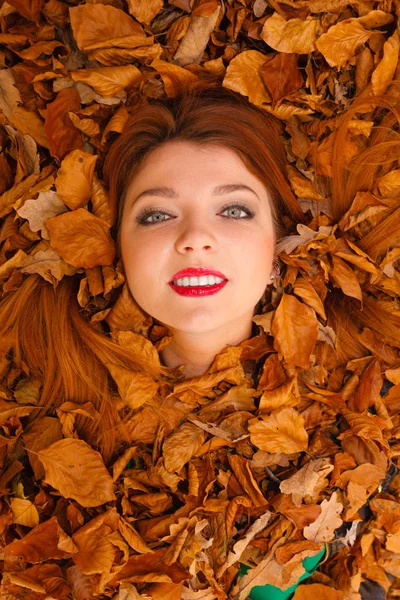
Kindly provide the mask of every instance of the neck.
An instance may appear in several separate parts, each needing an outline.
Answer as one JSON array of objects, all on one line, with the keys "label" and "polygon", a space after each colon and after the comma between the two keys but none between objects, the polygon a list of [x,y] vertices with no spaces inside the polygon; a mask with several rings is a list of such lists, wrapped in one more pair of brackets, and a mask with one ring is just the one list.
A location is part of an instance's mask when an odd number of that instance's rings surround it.
[{"label": "neck", "polygon": [[252,314],[241,320],[236,320],[234,326],[231,324],[225,324],[221,330],[199,333],[193,333],[177,330],[172,330],[173,336],[170,344],[160,351],[160,355],[161,361],[165,366],[173,368],[185,364],[184,373],[185,379],[203,375],[211,365],[217,355],[227,346],[234,346],[251,337],[253,328]]}]

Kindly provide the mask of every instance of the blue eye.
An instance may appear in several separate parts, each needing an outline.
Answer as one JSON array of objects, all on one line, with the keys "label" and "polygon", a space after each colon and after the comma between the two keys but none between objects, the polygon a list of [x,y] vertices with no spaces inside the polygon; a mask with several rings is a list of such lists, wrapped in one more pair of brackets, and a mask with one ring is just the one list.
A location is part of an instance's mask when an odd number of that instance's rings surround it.
[{"label": "blue eye", "polygon": [[[169,219],[161,219],[159,218],[153,221],[146,221],[147,218],[154,215],[169,215],[161,208],[151,207],[139,215],[136,219],[137,223],[140,225],[146,226],[164,222]],[[230,209],[238,209],[247,213],[245,217],[238,216],[224,217],[232,220],[243,220],[252,219],[255,215],[254,211],[244,204],[235,203],[231,203],[222,207],[222,213]]]}]

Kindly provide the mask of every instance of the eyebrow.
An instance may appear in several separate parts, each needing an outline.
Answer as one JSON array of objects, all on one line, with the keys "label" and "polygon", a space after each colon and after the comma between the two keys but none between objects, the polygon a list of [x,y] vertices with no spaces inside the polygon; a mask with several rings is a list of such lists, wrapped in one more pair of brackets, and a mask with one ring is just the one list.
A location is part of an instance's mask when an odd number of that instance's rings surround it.
[{"label": "eyebrow", "polygon": [[[172,188],[164,186],[146,189],[138,195],[133,201],[130,206],[132,206],[140,199],[146,196],[156,196],[170,198],[178,198],[179,196],[176,191]],[[246,191],[250,192],[256,196],[260,202],[260,199],[256,192],[251,188],[244,184],[224,184],[216,187],[212,190],[212,195],[219,196],[237,191]]]}]

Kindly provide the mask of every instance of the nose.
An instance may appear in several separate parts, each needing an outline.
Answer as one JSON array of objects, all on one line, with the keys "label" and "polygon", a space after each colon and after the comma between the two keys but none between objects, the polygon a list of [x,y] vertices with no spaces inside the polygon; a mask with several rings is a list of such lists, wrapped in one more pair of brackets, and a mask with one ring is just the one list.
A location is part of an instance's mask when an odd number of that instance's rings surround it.
[{"label": "nose", "polygon": [[212,233],[207,227],[206,225],[200,226],[192,225],[188,224],[177,240],[176,245],[178,251],[185,253],[192,252],[198,250],[204,250],[211,251],[215,246],[215,239]]}]

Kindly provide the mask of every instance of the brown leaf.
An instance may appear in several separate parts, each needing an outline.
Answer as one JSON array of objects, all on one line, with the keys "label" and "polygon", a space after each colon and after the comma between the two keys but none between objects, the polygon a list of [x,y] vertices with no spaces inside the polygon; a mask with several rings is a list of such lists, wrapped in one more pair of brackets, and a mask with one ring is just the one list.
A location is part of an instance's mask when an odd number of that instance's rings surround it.
[{"label": "brown leaf", "polygon": [[111,48],[115,46],[123,48],[130,48],[141,45],[146,38],[146,36],[140,24],[135,21],[122,10],[110,5],[98,4],[84,4],[69,9],[72,30],[79,49],[86,52],[101,48]]},{"label": "brown leaf", "polygon": [[355,54],[357,48],[366,42],[373,33],[365,29],[358,18],[352,18],[341,21],[337,24],[330,27],[327,32],[321,35],[316,42],[316,46],[330,66],[342,69]]},{"label": "brown leaf", "polygon": [[314,583],[310,584],[304,584],[299,586],[295,591],[293,598],[293,600],[314,600],[318,597],[318,600],[344,600],[345,596],[343,592],[327,586],[320,583]]},{"label": "brown leaf", "polygon": [[315,315],[311,309],[291,295],[284,293],[275,314],[272,325],[272,333],[274,337],[274,346],[284,360],[288,363],[306,369],[310,367],[310,356],[317,338],[318,332],[318,322]]},{"label": "brown leaf", "polygon": [[90,199],[91,195],[91,189],[95,166],[98,157],[79,150],[74,150],[67,155],[63,160],[57,174],[55,185],[57,191],[57,195],[67,207],[73,210],[84,207]]},{"label": "brown leaf", "polygon": [[57,95],[56,99],[51,103],[47,104],[47,114],[45,122],[45,129],[49,144],[51,155],[61,161],[67,153],[75,149],[81,148],[83,144],[82,137],[82,133],[74,127],[68,115],[69,111],[76,111],[80,109],[80,97],[75,88],[67,88],[61,90]]},{"label": "brown leaf", "polygon": [[51,559],[60,559],[68,557],[77,552],[77,548],[71,539],[64,531],[57,522],[57,518],[54,516],[38,525],[20,539],[17,539],[5,546],[3,550],[5,558],[14,557],[19,557],[29,563],[39,563]]},{"label": "brown leaf", "polygon": [[252,103],[258,105],[271,100],[270,96],[264,84],[261,76],[260,69],[265,62],[267,58],[264,54],[255,50],[245,50],[232,59],[229,64],[223,82],[223,86],[227,88],[247,96]]},{"label": "brown leaf", "polygon": [[121,397],[121,402],[119,408],[126,406],[132,409],[137,409],[153,399],[157,392],[159,386],[149,374],[132,371],[111,363],[107,363],[107,367],[118,386],[118,390]]},{"label": "brown leaf", "polygon": [[112,239],[109,233],[110,225],[106,222],[82,208],[45,220],[45,224],[50,233],[50,246],[68,263],[76,267],[89,268],[101,265],[108,265],[112,264],[116,254],[116,250]]},{"label": "brown leaf", "polygon": [[74,81],[84,83],[90,86],[99,94],[107,98],[121,94],[127,86],[139,84],[143,77],[140,71],[133,65],[125,65],[123,66],[104,67],[94,68],[87,68],[77,71],[71,71],[70,75]]},{"label": "brown leaf", "polygon": [[260,449],[269,452],[282,452],[290,454],[307,450],[308,444],[308,436],[304,426],[304,420],[302,416],[292,408],[286,407],[272,411],[271,415],[260,415],[259,417],[249,420],[248,425],[251,442]]},{"label": "brown leaf", "polygon": [[172,473],[176,472],[179,473],[183,467],[197,451],[205,441],[206,435],[203,430],[191,423],[183,423],[176,431],[167,437],[163,444],[163,453],[166,469]]},{"label": "brown leaf", "polygon": [[38,457],[37,452],[42,449],[47,447],[56,441],[62,439],[62,432],[61,425],[56,418],[46,416],[35,420],[34,420],[22,435],[23,440],[28,452],[28,457],[32,468],[34,472],[34,476],[36,480],[43,478],[45,472],[42,464]]},{"label": "brown leaf", "polygon": [[160,11],[164,6],[163,0],[147,0],[144,3],[143,0],[128,0],[128,9],[130,14],[134,17],[141,23],[148,25]]},{"label": "brown leaf", "polygon": [[164,87],[168,97],[175,97],[180,89],[180,85],[194,83],[197,79],[196,75],[178,65],[172,64],[160,59],[156,59],[151,62],[150,66],[155,69],[160,74],[164,84]]},{"label": "brown leaf", "polygon": [[10,499],[13,518],[13,523],[14,523],[28,527],[35,527],[39,522],[39,515],[36,507],[31,501],[27,499],[15,498]]},{"label": "brown leaf", "polygon": [[259,73],[267,88],[272,98],[273,102],[277,102],[303,86],[304,81],[298,66],[298,58],[296,54],[290,53],[277,53],[272,59],[263,63],[259,69]]},{"label": "brown leaf", "polygon": [[89,507],[98,506],[115,499],[112,479],[106,469],[101,455],[82,440],[68,438],[56,442],[38,452],[39,458],[45,468],[45,481],[61,492],[63,496],[77,500],[82,506]]},{"label": "brown leaf", "polygon": [[319,494],[328,484],[327,476],[334,468],[329,459],[323,458],[311,460],[293,475],[280,483],[280,491],[286,494],[291,494],[294,504],[299,507],[302,501],[305,497],[307,503],[314,502],[318,499]]},{"label": "brown leaf", "polygon": [[331,274],[331,276],[336,285],[341,288],[344,293],[348,296],[354,297],[362,302],[362,293],[360,285],[355,273],[351,267],[347,265],[345,261],[344,261],[336,255],[332,255],[332,260],[333,268]]},{"label": "brown leaf", "polygon": [[174,56],[174,60],[181,66],[200,62],[211,35],[219,18],[221,7],[219,5],[211,15],[204,16],[192,15],[190,24],[186,32],[179,45],[179,47]]}]

